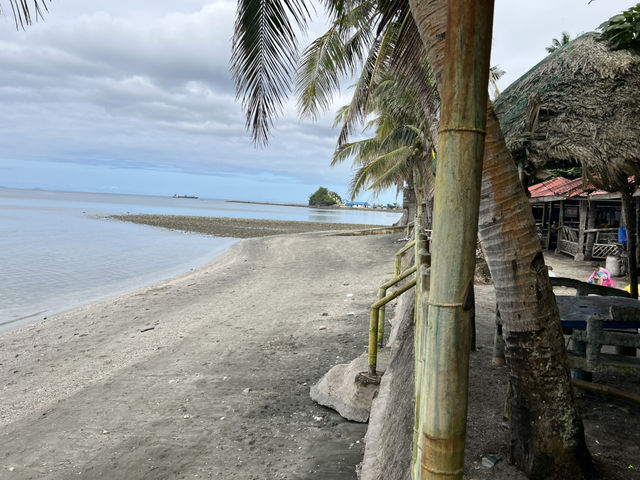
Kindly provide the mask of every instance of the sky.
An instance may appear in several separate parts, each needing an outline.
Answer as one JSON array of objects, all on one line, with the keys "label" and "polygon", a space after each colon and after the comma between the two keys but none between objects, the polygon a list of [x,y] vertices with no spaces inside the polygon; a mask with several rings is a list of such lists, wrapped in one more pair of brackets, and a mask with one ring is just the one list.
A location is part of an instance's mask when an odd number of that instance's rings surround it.
[{"label": "sky", "polygon": [[[1,187],[162,195],[185,194],[211,198],[303,203],[321,185],[346,197],[352,172],[349,164],[329,166],[338,133],[332,127],[334,111],[325,112],[316,122],[300,119],[293,98],[278,119],[267,148],[255,148],[246,130],[240,103],[236,101],[229,63],[235,1],[176,0],[90,2],[86,0],[53,0],[44,19],[23,30],[16,30],[7,0],[0,0],[4,13],[0,18],[0,180]],[[535,2],[496,0],[491,64],[507,72],[499,83],[502,90],[546,56],[545,48],[565,30],[573,37],[594,29],[605,20],[638,2],[617,0],[539,0]],[[305,43],[322,33],[325,25],[321,18],[313,22]],[[376,200],[381,203],[395,202],[395,191],[389,191]],[[350,92],[342,91],[335,107],[345,104]],[[373,200],[367,192],[359,200]]]}]

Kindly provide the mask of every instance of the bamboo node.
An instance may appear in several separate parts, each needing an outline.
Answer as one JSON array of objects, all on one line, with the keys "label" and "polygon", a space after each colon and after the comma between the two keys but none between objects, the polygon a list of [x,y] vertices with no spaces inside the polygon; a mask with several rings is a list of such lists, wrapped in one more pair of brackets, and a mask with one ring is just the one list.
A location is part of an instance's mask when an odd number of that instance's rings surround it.
[{"label": "bamboo node", "polygon": [[456,477],[463,475],[465,469],[461,468],[453,471],[449,471],[436,469],[429,467],[423,462],[421,462],[421,466],[423,470],[427,471],[432,474],[439,476]]},{"label": "bamboo node", "polygon": [[465,305],[462,303],[444,303],[428,301],[428,305],[433,306],[445,308],[461,308]]}]

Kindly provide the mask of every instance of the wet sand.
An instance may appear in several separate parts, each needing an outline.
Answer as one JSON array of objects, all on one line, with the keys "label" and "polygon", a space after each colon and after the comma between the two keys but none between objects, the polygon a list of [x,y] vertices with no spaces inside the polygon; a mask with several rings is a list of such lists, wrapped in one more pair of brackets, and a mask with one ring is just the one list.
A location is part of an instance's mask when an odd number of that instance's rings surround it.
[{"label": "wet sand", "polygon": [[296,233],[301,233],[319,231],[349,231],[380,228],[380,225],[351,224],[338,223],[293,221],[252,219],[217,217],[158,215],[129,214],[131,215],[115,215],[108,218],[177,230],[189,231],[222,237],[237,238],[249,238]]}]

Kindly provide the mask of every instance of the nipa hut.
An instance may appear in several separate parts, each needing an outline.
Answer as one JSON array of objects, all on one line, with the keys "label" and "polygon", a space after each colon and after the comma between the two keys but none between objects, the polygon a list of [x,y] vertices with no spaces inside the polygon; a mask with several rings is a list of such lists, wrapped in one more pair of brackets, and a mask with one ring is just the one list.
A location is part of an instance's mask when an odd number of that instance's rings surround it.
[{"label": "nipa hut", "polygon": [[[573,226],[566,223],[559,226],[576,229],[571,235],[576,245],[575,258],[583,259],[588,241],[587,234],[596,235],[594,228],[587,228],[587,219],[595,217],[595,212],[588,214],[594,198],[589,191],[587,180],[608,191],[600,193],[601,200],[620,202],[620,189],[626,188],[628,177],[640,178],[640,52],[628,49],[612,50],[603,36],[588,32],[548,56],[499,95],[494,104],[507,144],[519,169],[524,185],[528,184],[527,178],[535,178],[549,165],[582,164],[584,180],[577,180],[583,187],[583,194],[574,196],[569,212],[558,204],[557,222],[572,217]],[[542,223],[543,239],[552,222],[551,215]],[[561,192],[553,201],[566,201],[569,197]],[[541,201],[539,197],[531,197],[534,203]],[[591,185],[591,190],[598,190]]]}]

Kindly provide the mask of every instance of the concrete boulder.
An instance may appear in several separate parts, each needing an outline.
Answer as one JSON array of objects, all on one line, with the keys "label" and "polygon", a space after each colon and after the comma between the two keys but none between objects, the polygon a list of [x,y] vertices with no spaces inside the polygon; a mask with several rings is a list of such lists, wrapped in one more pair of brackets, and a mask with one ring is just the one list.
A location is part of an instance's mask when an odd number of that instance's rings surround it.
[{"label": "concrete boulder", "polygon": [[[319,404],[336,410],[343,418],[358,422],[368,422],[372,401],[378,389],[378,385],[361,383],[356,381],[356,377],[359,373],[368,371],[368,355],[366,352],[347,364],[339,364],[330,369],[320,380],[317,384],[312,386],[310,390],[311,399]],[[389,348],[378,349],[378,372],[384,372],[388,359]]]}]

